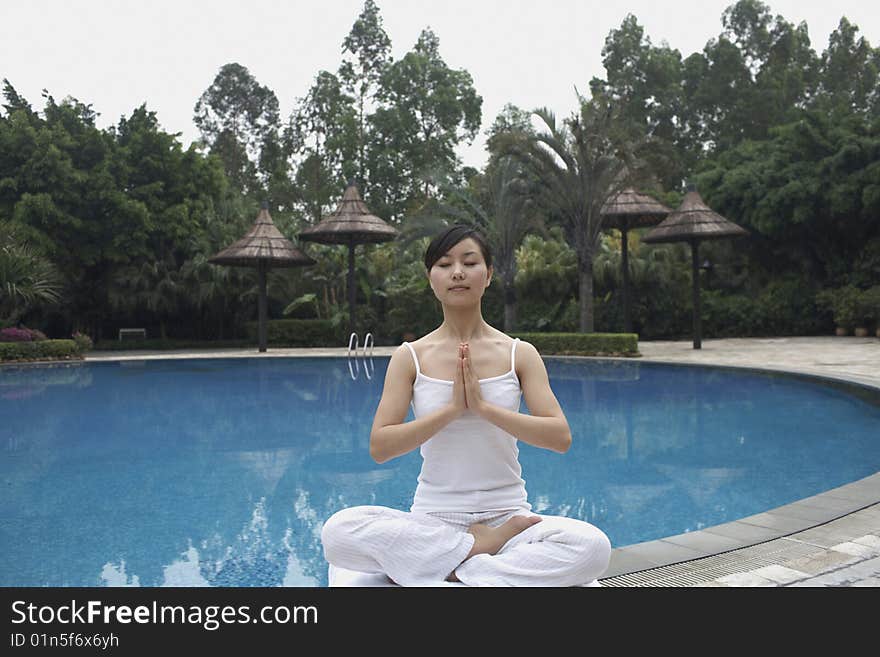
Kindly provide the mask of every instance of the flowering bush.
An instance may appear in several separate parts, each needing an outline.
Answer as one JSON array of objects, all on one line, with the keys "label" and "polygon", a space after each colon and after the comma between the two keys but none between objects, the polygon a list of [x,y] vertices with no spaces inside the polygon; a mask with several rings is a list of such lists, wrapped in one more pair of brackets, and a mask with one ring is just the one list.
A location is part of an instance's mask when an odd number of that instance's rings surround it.
[{"label": "flowering bush", "polygon": [[0,331],[0,342],[27,342],[34,341],[38,339],[30,329],[24,328],[8,327]]},{"label": "flowering bush", "polygon": [[73,333],[72,337],[77,346],[78,352],[83,353],[90,351],[93,347],[93,342],[90,336],[77,331],[78,332]]}]

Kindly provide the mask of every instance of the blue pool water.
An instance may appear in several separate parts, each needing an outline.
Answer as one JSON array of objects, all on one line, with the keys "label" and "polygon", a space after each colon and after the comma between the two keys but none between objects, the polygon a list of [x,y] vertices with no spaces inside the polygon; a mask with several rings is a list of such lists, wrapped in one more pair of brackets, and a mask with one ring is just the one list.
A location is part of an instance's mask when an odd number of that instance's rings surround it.
[{"label": "blue pool water", "polygon": [[[200,585],[229,586],[326,585],[326,570],[319,541],[322,522],[340,508],[366,503],[408,509],[421,463],[417,451],[379,466],[368,455],[369,428],[382,388],[387,358],[352,364],[344,359],[244,359],[164,360],[0,369],[0,475],[3,491],[0,503],[0,586]],[[767,510],[880,471],[880,403],[874,394],[800,379],[739,371],[620,361],[546,359],[551,384],[569,420],[575,443],[564,456],[521,444],[521,462],[534,511],[583,519],[602,527],[616,547],[706,527]]]}]

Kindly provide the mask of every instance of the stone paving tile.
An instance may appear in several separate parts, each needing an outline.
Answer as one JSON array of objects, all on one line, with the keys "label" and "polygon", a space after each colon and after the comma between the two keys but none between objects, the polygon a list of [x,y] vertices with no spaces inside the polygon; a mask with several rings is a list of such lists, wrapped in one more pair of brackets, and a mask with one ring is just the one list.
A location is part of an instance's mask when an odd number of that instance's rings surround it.
[{"label": "stone paving tile", "polygon": [[789,568],[800,571],[812,576],[838,568],[850,563],[854,563],[857,558],[835,551],[823,550],[814,554],[787,561],[783,565]]},{"label": "stone paving tile", "polygon": [[692,549],[705,551],[709,554],[715,554],[726,551],[742,548],[748,545],[748,542],[734,539],[729,537],[702,531],[698,531],[692,533],[682,534],[669,537],[663,539],[664,542],[671,543]]},{"label": "stone paving tile", "polygon": [[823,527],[817,527],[800,532],[789,537],[790,539],[827,549],[834,545],[842,542],[851,538],[853,534]]},{"label": "stone paving tile", "polygon": [[880,557],[875,557],[851,566],[847,569],[858,578],[880,576]]},{"label": "stone paving tile", "polygon": [[868,535],[853,539],[852,542],[867,546],[875,550],[880,555],[880,536]]},{"label": "stone paving tile", "polygon": [[880,587],[880,577],[868,577],[868,578],[858,581],[852,583],[851,586],[854,587]]},{"label": "stone paving tile", "polygon": [[756,543],[777,538],[785,533],[781,531],[738,521],[735,521],[707,528],[702,531],[729,537],[734,539],[747,541]]},{"label": "stone paving tile", "polygon": [[873,548],[850,541],[838,544],[831,547],[831,550],[854,556],[868,558],[878,553]]},{"label": "stone paving tile", "polygon": [[612,577],[620,574],[659,566],[660,564],[647,559],[643,556],[630,553],[626,551],[626,548],[619,548],[612,551],[610,563],[606,571],[603,575],[604,578]]},{"label": "stone paving tile", "polygon": [[851,586],[864,581],[880,578],[880,557],[871,558],[801,581],[791,584],[791,586]]},{"label": "stone paving tile", "polygon": [[727,586],[746,587],[772,587],[777,586],[777,582],[749,571],[747,572],[736,573],[718,578],[715,580]]},{"label": "stone paving tile", "polygon": [[784,534],[790,532],[798,531],[809,525],[810,521],[794,517],[779,514],[771,512],[765,512],[740,519],[738,522],[776,530]]},{"label": "stone paving tile", "polygon": [[[829,509],[799,502],[772,509],[772,514],[787,517],[800,519],[805,521],[809,524],[815,524],[828,522],[833,520],[842,514]],[[845,500],[836,500],[838,503],[845,502]]]},{"label": "stone paving tile", "polygon": [[819,509],[825,509],[831,511],[838,511],[841,513],[851,513],[861,509],[862,504],[851,500],[833,497],[822,494],[801,500],[801,505]]},{"label": "stone paving tile", "polygon": [[845,568],[840,571],[834,571],[818,575],[818,576],[792,583],[790,586],[797,587],[805,586],[810,587],[838,587],[846,585],[853,580],[845,571]]},{"label": "stone paving tile", "polygon": [[810,577],[807,573],[782,566],[777,564],[773,564],[750,571],[752,575],[762,577],[778,584],[785,584],[804,579]]}]

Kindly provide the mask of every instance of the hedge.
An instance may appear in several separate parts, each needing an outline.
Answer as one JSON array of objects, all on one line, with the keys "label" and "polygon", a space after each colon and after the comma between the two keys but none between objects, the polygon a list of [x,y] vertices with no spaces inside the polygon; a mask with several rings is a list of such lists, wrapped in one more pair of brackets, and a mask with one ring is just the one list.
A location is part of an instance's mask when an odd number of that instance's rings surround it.
[{"label": "hedge", "polygon": [[82,359],[82,355],[75,341],[71,339],[60,339],[56,340],[45,340],[30,342],[0,342],[0,361],[18,361]]},{"label": "hedge", "polygon": [[[267,343],[274,346],[303,347],[321,347],[325,346],[334,347],[344,346],[344,340],[339,328],[334,327],[330,320],[308,319],[284,319],[267,321]],[[252,344],[257,342],[257,321],[246,323],[246,329]]]},{"label": "hedge", "polygon": [[102,351],[143,350],[167,350],[200,349],[240,348],[252,346],[254,341],[244,339],[228,340],[202,340],[168,339],[155,338],[157,339],[148,339],[102,340],[96,344],[95,349]]},{"label": "hedge", "polygon": [[517,337],[532,344],[542,355],[608,356],[640,356],[638,349],[638,335],[633,333],[510,333],[511,337]]}]

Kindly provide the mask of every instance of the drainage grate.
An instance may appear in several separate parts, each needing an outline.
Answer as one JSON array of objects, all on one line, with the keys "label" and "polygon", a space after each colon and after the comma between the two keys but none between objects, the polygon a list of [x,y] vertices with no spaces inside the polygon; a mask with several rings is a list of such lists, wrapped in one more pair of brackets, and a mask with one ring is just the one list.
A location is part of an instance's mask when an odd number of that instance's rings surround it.
[{"label": "drainage grate", "polygon": [[693,586],[711,581],[731,574],[748,571],[820,552],[823,548],[811,544],[785,538],[780,538],[760,544],[705,558],[616,576],[601,580],[601,585],[609,587],[672,587]]}]

